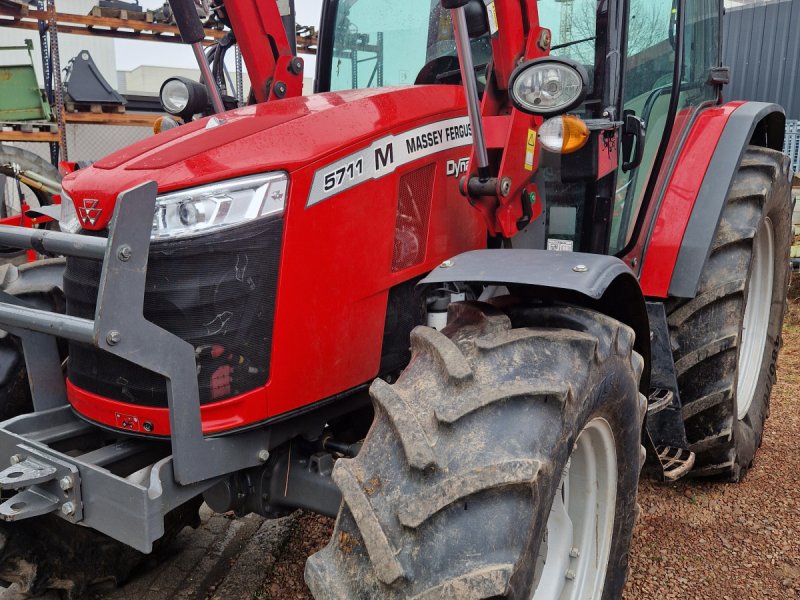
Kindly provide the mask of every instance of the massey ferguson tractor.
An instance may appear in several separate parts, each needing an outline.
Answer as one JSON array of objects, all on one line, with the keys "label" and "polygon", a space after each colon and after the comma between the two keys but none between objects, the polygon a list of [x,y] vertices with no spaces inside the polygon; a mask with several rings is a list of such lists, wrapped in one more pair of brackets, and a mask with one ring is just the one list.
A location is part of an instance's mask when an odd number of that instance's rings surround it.
[{"label": "massey ferguson tractor", "polygon": [[[203,499],[214,511],[279,517],[299,507],[338,517],[331,542],[306,563],[305,580],[316,599],[619,599],[625,582],[641,467],[665,481],[689,475],[737,481],[745,475],[761,442],[780,345],[789,270],[790,206],[788,160],[781,152],[785,116],[777,105],[722,100],[728,72],[720,63],[722,0],[327,0],[324,5],[315,95],[300,97],[303,63],[292,53],[277,5],[270,0],[223,0],[212,9],[240,47],[253,85],[250,104],[234,110],[219,85],[221,67],[209,65],[194,4],[173,0],[175,18],[199,59],[204,85],[173,77],[162,86],[163,107],[187,121],[64,177],[60,232],[0,226],[0,244],[66,256],[5,271],[0,309],[4,386],[0,435],[2,543],[0,578],[32,596],[52,588],[77,599],[102,580],[123,581],[143,555],[195,522]],[[19,391],[27,375],[30,401]]]}]

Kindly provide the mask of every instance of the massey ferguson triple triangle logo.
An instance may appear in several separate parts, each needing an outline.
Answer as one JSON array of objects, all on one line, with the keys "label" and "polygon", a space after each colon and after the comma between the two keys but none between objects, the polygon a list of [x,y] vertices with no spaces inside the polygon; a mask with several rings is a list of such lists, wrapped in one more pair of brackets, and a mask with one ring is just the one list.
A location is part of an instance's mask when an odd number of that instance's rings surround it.
[{"label": "massey ferguson triple triangle logo", "polygon": [[94,226],[102,211],[102,208],[98,207],[100,200],[87,198],[82,201],[83,206],[78,208],[78,211],[81,221],[86,225]]}]

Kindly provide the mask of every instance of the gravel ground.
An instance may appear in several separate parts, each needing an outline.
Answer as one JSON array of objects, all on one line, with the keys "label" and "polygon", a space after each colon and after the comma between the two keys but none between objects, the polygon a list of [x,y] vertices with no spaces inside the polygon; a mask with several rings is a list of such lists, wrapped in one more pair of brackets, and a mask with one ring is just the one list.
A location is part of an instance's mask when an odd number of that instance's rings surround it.
[{"label": "gravel ground", "polygon": [[[781,599],[800,598],[800,457],[795,440],[800,439],[800,411],[796,408],[800,394],[800,282],[795,282],[790,296],[790,307],[784,327],[785,344],[780,358],[778,382],[773,390],[772,407],[762,447],[744,482],[736,485],[704,482],[690,480],[667,486],[644,480],[638,492],[642,511],[634,536],[631,558],[631,572],[623,600],[657,599],[662,600],[680,599],[739,600],[760,598]],[[332,531],[333,520],[309,514],[300,514],[285,550],[276,562],[273,573],[256,597],[266,600],[313,600],[303,582],[303,568],[306,557],[325,545]]]}]

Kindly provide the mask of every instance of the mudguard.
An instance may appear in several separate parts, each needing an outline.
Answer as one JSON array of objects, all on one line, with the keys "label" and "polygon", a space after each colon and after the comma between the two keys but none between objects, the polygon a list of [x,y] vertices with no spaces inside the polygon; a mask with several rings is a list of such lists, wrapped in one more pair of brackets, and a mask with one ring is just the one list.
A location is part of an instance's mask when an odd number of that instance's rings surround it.
[{"label": "mudguard", "polygon": [[[748,144],[782,150],[784,137],[785,117],[783,109],[775,104],[756,102],[733,103],[705,112],[714,115],[705,120],[703,114],[694,124],[674,169],[647,246],[640,275],[642,289],[648,297],[670,297],[691,298],[695,296],[703,267],[710,253],[712,244],[732,181]],[[708,119],[726,119],[712,153],[704,149],[708,143],[708,137],[720,130]],[[693,182],[676,182],[675,178],[686,177],[687,170],[692,174]],[[692,193],[699,179],[695,175],[703,173],[702,182],[696,194]]]},{"label": "mudguard", "polygon": [[527,297],[569,302],[597,310],[630,326],[636,334],[635,349],[646,361],[640,389],[649,391],[650,353],[650,329],[644,297],[636,277],[626,264],[616,257],[592,254],[525,249],[487,249],[466,252],[444,262],[421,281],[419,285],[461,282],[496,284],[524,290]]}]

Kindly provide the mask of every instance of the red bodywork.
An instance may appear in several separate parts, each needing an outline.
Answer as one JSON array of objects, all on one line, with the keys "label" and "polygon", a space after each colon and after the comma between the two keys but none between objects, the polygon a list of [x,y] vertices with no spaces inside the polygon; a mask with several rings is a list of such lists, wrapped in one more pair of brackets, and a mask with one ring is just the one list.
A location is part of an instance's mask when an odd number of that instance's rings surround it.
[{"label": "red bodywork", "polygon": [[[99,199],[100,215],[92,229],[106,229],[118,193],[147,180],[157,180],[159,193],[266,171],[287,170],[291,181],[285,216],[269,382],[261,389],[201,408],[205,433],[235,429],[302,407],[372,380],[378,373],[389,288],[433,269],[444,260],[466,250],[486,247],[486,231],[479,215],[458,192],[458,178],[447,174],[446,164],[469,156],[468,144],[406,163],[389,175],[365,182],[306,208],[314,174],[318,169],[371,144],[376,139],[466,114],[462,89],[448,86],[418,86],[401,89],[327,93],[250,106],[225,114],[225,124],[206,130],[207,118],[141,141],[65,178],[62,185],[78,207],[85,198]],[[434,167],[432,201],[423,262],[398,272],[392,269],[400,177],[431,163]],[[150,420],[161,435],[169,431],[168,410],[137,406],[104,399],[69,385],[68,396],[74,408],[88,419],[119,429],[123,419]]]},{"label": "red bodywork", "polygon": [[[697,196],[723,131],[732,113],[741,106],[743,102],[732,102],[725,105],[704,110],[691,125],[688,135],[683,143],[675,166],[670,174],[661,173],[662,179],[668,178],[661,204],[651,201],[645,223],[651,223],[655,219],[652,235],[648,243],[645,235],[640,235],[636,245],[629,255],[635,256],[641,253],[644,257],[640,274],[640,282],[644,296],[656,298],[667,298],[670,284],[678,257]],[[678,150],[673,146],[679,135],[674,137],[666,156],[670,156]],[[664,184],[661,180],[655,190],[661,189]],[[647,243],[647,247],[643,253],[641,248]]]}]

